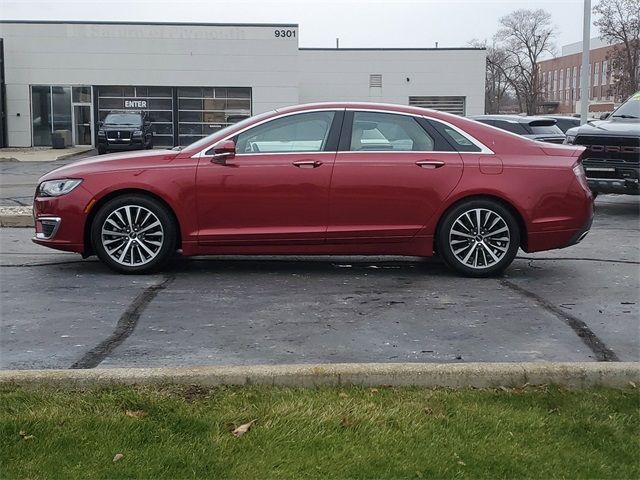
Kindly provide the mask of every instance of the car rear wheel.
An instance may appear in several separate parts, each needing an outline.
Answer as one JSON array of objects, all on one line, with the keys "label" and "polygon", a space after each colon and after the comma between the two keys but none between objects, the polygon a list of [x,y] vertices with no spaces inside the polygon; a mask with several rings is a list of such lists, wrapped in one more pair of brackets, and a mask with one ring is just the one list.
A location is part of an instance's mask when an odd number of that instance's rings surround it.
[{"label": "car rear wheel", "polygon": [[498,202],[488,199],[474,199],[462,202],[446,213],[438,233],[437,239],[439,251],[447,264],[456,271],[466,276],[477,277],[485,277],[501,273],[511,264],[517,253],[520,242],[520,230],[517,222],[510,210]]},{"label": "car rear wheel", "polygon": [[132,194],[117,197],[107,202],[96,215],[92,223],[91,234],[93,248],[99,258],[112,269],[121,273],[140,274],[152,272],[163,266],[175,250],[177,229],[172,214],[158,200],[142,195]]}]

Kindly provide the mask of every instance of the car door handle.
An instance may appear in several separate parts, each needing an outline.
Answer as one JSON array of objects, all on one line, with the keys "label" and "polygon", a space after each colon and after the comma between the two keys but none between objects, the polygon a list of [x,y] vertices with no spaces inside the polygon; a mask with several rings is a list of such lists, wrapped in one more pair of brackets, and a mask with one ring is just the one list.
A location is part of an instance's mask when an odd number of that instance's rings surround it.
[{"label": "car door handle", "polygon": [[317,160],[298,160],[300,161],[295,161],[294,160],[293,165],[299,168],[316,168],[322,165],[322,162]]},{"label": "car door handle", "polygon": [[435,160],[421,160],[415,162],[417,166],[427,169],[432,169],[439,168],[445,165],[445,161]]}]

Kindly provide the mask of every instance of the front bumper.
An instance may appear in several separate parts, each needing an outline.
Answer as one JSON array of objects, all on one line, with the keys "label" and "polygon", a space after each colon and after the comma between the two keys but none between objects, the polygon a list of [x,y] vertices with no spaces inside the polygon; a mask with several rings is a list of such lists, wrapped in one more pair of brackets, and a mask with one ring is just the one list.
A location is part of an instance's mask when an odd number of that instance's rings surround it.
[{"label": "front bumper", "polygon": [[639,182],[640,176],[640,168],[632,163],[619,161],[602,161],[590,158],[584,160],[583,163],[589,186],[593,192],[601,193],[640,194]]},{"label": "front bumper", "polygon": [[593,192],[602,193],[606,194],[611,193],[638,195],[640,194],[640,187],[638,179],[626,178],[615,179],[605,178],[591,178],[587,177],[587,181],[589,186]]},{"label": "front bumper", "polygon": [[81,185],[68,194],[57,197],[35,197],[33,210],[35,227],[35,234],[31,241],[37,244],[60,250],[80,253],[84,253],[85,248],[84,235],[84,229],[87,216],[85,209],[90,203],[93,196]]},{"label": "front bumper", "polygon": [[143,138],[138,139],[134,139],[130,142],[115,142],[107,141],[103,139],[98,139],[98,147],[103,148],[110,151],[122,151],[139,150],[145,148],[145,143]]}]

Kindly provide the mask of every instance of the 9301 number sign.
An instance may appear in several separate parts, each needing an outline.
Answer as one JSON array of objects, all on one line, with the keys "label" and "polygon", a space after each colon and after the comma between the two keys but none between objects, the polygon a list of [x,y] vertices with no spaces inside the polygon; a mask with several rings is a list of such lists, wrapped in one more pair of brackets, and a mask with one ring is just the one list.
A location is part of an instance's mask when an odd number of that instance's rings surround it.
[{"label": "9301 number sign", "polygon": [[287,38],[296,37],[296,32],[295,30],[285,29],[281,29],[279,30],[274,30],[274,36],[277,38]]}]

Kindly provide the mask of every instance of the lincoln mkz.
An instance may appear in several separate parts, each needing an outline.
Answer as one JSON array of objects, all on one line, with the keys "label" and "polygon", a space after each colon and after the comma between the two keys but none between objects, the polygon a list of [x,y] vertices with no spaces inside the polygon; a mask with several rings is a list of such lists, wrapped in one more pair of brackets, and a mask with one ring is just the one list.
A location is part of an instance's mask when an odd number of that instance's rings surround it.
[{"label": "lincoln mkz", "polygon": [[53,171],[40,178],[34,201],[35,242],[48,247],[98,257],[111,268],[122,273],[143,273],[159,270],[173,255],[377,255],[440,256],[451,268],[463,275],[481,277],[501,273],[514,259],[519,248],[532,252],[568,247],[580,241],[590,229],[594,204],[581,163],[582,146],[541,143],[455,115],[418,108],[384,104],[328,103],[283,108],[246,119],[179,150],[154,150],[106,155],[82,160]]}]

